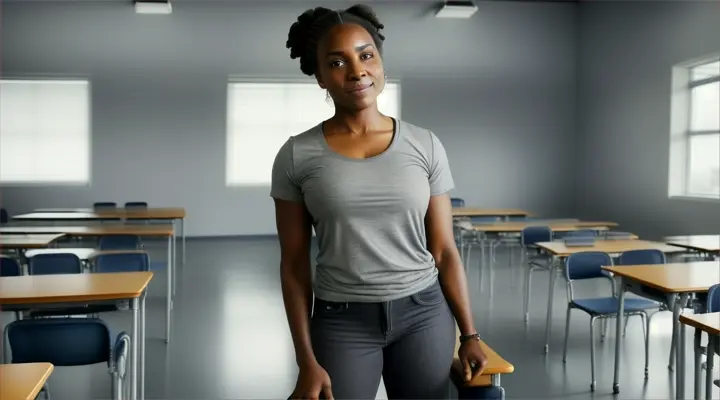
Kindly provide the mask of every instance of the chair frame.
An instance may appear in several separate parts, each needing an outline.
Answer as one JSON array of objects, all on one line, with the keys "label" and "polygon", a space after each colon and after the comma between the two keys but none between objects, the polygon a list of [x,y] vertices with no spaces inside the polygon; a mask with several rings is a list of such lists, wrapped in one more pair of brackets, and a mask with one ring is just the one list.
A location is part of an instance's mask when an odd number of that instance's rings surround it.
[{"label": "chair frame", "polygon": [[[126,378],[127,370],[128,353],[131,349],[131,340],[128,334],[124,330],[113,338],[110,330],[106,323],[98,318],[86,318],[86,320],[94,322],[98,321],[105,326],[110,337],[111,346],[109,350],[108,362],[108,373],[112,376],[111,385],[112,400],[123,400],[125,397],[123,393],[129,389]],[[3,331],[3,338],[2,359],[3,363],[10,363],[10,357],[8,353],[12,353],[9,340],[9,331],[18,322],[27,323],[32,320],[17,321],[6,325]],[[40,391],[44,394],[46,400],[50,399],[49,385],[45,383]],[[54,321],[63,320],[67,320],[80,321],[77,319],[64,318],[62,319],[53,319]],[[125,351],[117,355],[116,351],[124,346]]]},{"label": "chair frame", "polygon": [[[567,353],[571,312],[574,309],[580,310],[590,316],[591,383],[591,391],[595,391],[596,386],[595,371],[595,331],[594,327],[597,320],[605,320],[617,318],[617,312],[603,313],[591,313],[577,306],[575,296],[573,285],[573,281],[581,281],[593,279],[608,279],[610,285],[613,298],[618,298],[614,279],[611,274],[601,272],[596,276],[574,279],[570,278],[571,275],[570,270],[573,260],[582,257],[593,254],[602,254],[607,258],[608,266],[612,266],[613,262],[612,257],[606,253],[597,251],[588,251],[573,254],[567,257],[565,261],[564,276],[566,280],[568,303],[566,314],[566,319],[565,334],[563,352],[563,362],[567,363]],[[640,316],[643,322],[643,331],[645,342],[645,378],[648,379],[649,351],[650,319],[646,310],[641,311],[628,311],[624,313],[626,319],[632,316]]]},{"label": "chair frame", "polygon": [[[555,279],[555,272],[552,266],[553,263],[552,258],[538,254],[538,249],[535,245],[538,241],[530,243],[526,243],[526,235],[532,230],[544,229],[548,235],[546,241],[553,241],[553,232],[551,228],[547,226],[537,225],[539,226],[528,226],[521,231],[520,240],[520,246],[524,249],[523,256],[527,263],[528,267],[526,271],[525,284],[525,295],[523,303],[523,308],[524,320],[526,324],[529,322],[529,304],[531,295],[532,273],[536,271],[547,270],[550,274],[550,279]],[[544,259],[545,263],[541,262]]]}]

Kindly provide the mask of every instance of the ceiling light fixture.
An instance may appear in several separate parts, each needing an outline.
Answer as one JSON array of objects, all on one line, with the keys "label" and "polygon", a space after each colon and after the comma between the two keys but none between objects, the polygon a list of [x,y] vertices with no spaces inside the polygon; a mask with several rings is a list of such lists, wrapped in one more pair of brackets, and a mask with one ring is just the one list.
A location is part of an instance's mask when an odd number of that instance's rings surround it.
[{"label": "ceiling light fixture", "polygon": [[449,0],[437,11],[436,16],[438,18],[447,18],[466,19],[471,17],[476,12],[478,8],[471,0],[459,1],[451,1]]},{"label": "ceiling light fixture", "polygon": [[172,14],[172,7],[169,0],[134,0],[135,8],[136,13],[141,14]]}]

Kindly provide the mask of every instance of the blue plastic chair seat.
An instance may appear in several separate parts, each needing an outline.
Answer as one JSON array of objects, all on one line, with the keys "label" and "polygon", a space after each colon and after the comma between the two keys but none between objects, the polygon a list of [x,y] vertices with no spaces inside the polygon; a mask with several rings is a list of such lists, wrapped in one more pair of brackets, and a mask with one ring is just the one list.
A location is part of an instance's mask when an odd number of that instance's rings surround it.
[{"label": "blue plastic chair seat", "polygon": [[[614,297],[605,297],[607,298],[576,299],[572,301],[573,306],[586,312],[593,315],[605,315],[617,313],[619,299]],[[659,304],[650,300],[634,298],[625,298],[624,308],[625,312],[635,312],[649,309],[658,308]]]}]

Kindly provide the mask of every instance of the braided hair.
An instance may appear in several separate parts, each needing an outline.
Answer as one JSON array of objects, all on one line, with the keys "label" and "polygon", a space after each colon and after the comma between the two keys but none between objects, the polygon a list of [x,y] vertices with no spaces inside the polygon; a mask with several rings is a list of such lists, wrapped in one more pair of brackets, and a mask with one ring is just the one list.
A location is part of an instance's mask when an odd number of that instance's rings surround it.
[{"label": "braided hair", "polygon": [[379,32],[384,26],[370,7],[366,5],[355,5],[344,10],[332,10],[322,7],[317,7],[306,11],[298,17],[297,21],[293,23],[289,31],[286,47],[290,49],[292,59],[300,58],[300,67],[302,72],[308,76],[315,75],[317,68],[317,45],[321,38],[334,26],[347,22],[359,24],[368,31],[374,40],[376,49],[382,53],[382,46],[385,36]]}]

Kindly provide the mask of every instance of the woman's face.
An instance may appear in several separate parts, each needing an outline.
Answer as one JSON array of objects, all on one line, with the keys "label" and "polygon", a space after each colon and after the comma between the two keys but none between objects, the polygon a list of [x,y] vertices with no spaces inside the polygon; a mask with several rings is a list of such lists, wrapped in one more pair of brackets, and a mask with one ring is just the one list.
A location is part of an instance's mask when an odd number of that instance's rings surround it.
[{"label": "woman's face", "polygon": [[385,84],[382,60],[379,52],[371,35],[361,25],[349,23],[334,26],[318,44],[318,65],[316,77],[321,88],[327,89],[336,105],[349,110],[357,111],[365,109],[373,105]]}]

